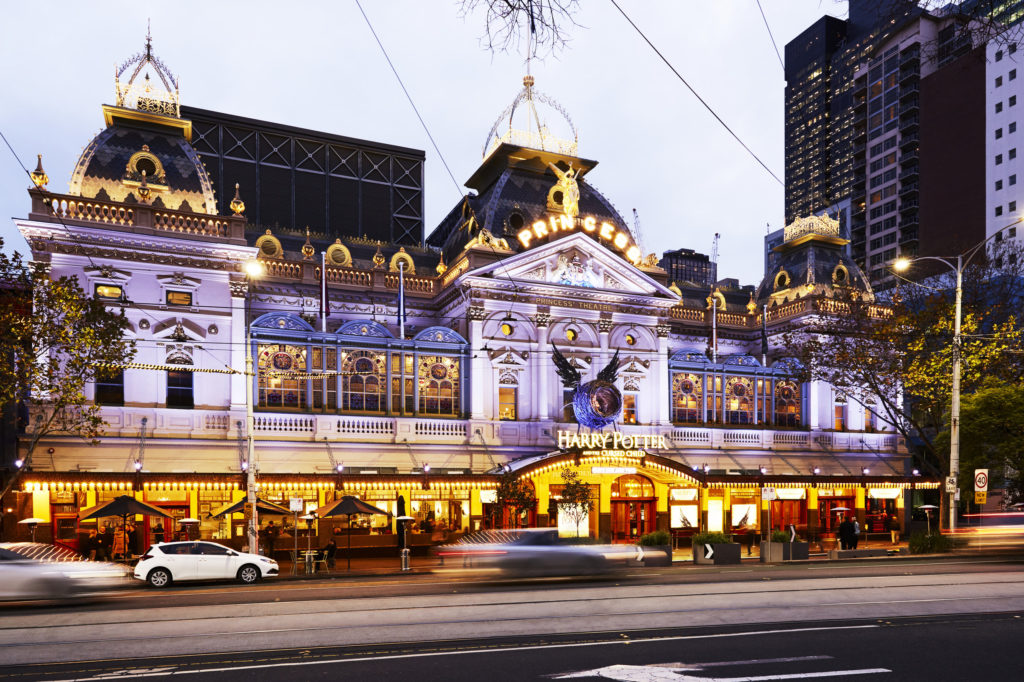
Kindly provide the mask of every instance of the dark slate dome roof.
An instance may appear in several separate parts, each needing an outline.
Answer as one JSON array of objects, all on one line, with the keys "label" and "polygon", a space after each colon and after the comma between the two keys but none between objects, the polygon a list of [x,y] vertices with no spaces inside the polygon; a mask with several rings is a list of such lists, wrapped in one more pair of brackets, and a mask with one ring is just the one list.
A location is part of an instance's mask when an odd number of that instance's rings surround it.
[{"label": "dark slate dome roof", "polygon": [[151,190],[151,203],[157,207],[211,214],[216,214],[216,202],[211,182],[199,156],[186,137],[188,122],[177,118],[154,115],[139,116],[133,111],[117,107],[103,107],[109,124],[90,142],[81,155],[71,177],[70,194],[90,198],[132,203],[139,200],[138,187],[142,177],[142,171],[146,171],[146,181]]},{"label": "dark slate dome roof", "polygon": [[[596,166],[596,162],[508,144],[502,144],[489,155],[466,184],[477,192],[455,206],[427,238],[428,245],[442,249],[447,262],[452,262],[459,254],[467,243],[485,229],[496,239],[505,239],[512,250],[518,251],[522,248],[516,237],[518,231],[538,220],[547,220],[551,212],[548,202],[549,194],[559,179],[547,164],[554,163],[565,170],[570,163],[581,175]],[[633,234],[627,223],[608,199],[590,184],[584,175],[578,179],[580,216],[594,216],[598,222],[605,221],[613,223],[618,230]]]},{"label": "dark slate dome roof", "polygon": [[774,270],[767,272],[757,290],[756,299],[759,303],[780,303],[812,295],[832,295],[836,290],[857,291],[873,299],[874,295],[870,283],[862,270],[842,249],[849,241],[839,236],[838,223],[826,216],[815,216],[798,220],[785,228],[785,242],[776,249],[781,253]]}]

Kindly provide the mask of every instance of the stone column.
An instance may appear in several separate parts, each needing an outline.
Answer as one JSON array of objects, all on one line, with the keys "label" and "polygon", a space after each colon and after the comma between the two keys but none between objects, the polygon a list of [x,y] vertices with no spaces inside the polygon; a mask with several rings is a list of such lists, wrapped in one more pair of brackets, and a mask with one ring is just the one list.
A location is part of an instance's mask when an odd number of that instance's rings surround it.
[{"label": "stone column", "polygon": [[669,361],[669,337],[670,327],[666,325],[658,325],[656,329],[658,337],[657,356],[650,370],[654,377],[656,392],[656,407],[657,423],[666,426],[671,425],[671,391]]},{"label": "stone column", "polygon": [[471,380],[469,385],[471,410],[470,411],[470,419],[479,420],[485,419],[484,408],[484,400],[485,392],[493,385],[488,375],[490,362],[483,348],[485,344],[483,336],[483,321],[486,316],[486,310],[481,306],[473,306],[468,309],[469,324],[471,364]]},{"label": "stone column", "polygon": [[599,371],[606,366],[611,357],[609,338],[612,325],[611,319],[599,319],[597,323],[599,334],[599,344],[598,361],[595,363]]},{"label": "stone column", "polygon": [[[230,280],[231,306],[231,319],[229,337],[231,342],[230,359],[230,366],[240,372],[244,371],[246,360],[245,340],[246,336],[246,297],[248,293],[248,283],[244,280]],[[244,412],[246,408],[245,383],[246,379],[243,373],[230,375],[230,410]],[[235,431],[233,417],[230,431]]]},{"label": "stone column", "polygon": [[548,313],[537,312],[535,319],[538,334],[537,339],[537,347],[538,351],[534,356],[534,365],[537,379],[536,384],[537,388],[534,394],[537,420],[546,421],[550,418],[550,399],[548,385],[549,374],[553,371],[553,362],[549,361],[551,354],[548,341],[549,326],[552,319]]}]

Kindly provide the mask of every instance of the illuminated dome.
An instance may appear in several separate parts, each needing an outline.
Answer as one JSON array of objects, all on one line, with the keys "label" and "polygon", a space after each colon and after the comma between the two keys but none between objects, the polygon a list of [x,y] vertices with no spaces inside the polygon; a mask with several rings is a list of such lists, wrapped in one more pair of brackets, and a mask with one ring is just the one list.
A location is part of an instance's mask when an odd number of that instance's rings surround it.
[{"label": "illuminated dome", "polygon": [[177,79],[153,53],[151,37],[147,34],[145,50],[126,61],[115,72],[116,106],[103,105],[106,127],[84,149],[71,176],[69,194],[83,197],[129,203],[148,203],[154,206],[197,213],[216,214],[216,201],[211,182],[199,156],[191,144],[192,123],[180,117]]},{"label": "illuminated dome", "polygon": [[[577,156],[578,134],[575,126],[567,112],[557,101],[534,89],[534,76],[528,75],[523,78],[524,87],[509,106],[504,110],[490,130],[483,152],[484,159],[503,143],[570,156]],[[548,119],[541,115],[545,109],[555,114],[562,122],[559,128],[568,128],[559,133],[550,127]],[[537,104],[545,105],[539,110]]]}]

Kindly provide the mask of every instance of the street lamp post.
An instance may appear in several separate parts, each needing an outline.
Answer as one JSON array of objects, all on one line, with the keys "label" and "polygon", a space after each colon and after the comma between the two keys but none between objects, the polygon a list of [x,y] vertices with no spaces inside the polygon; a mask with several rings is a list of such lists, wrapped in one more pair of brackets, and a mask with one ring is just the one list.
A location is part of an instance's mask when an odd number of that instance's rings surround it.
[{"label": "street lamp post", "polygon": [[963,269],[985,244],[1010,227],[1024,221],[1023,217],[994,233],[967,251],[956,256],[955,264],[947,258],[935,256],[922,256],[914,258],[900,258],[893,262],[892,268],[897,271],[906,271],[913,262],[925,260],[933,260],[941,262],[954,271],[956,276],[952,375],[951,390],[950,441],[950,476],[955,480],[954,490],[950,493],[949,508],[949,527],[951,532],[956,532],[956,497],[959,485],[960,410],[961,376],[961,353],[962,347],[961,332]]},{"label": "street lamp post", "polygon": [[254,397],[253,393],[254,369],[250,324],[248,313],[252,282],[263,273],[263,267],[258,260],[246,262],[247,284],[245,327],[245,345],[246,357],[245,376],[247,453],[246,466],[246,483],[247,501],[250,511],[247,533],[250,551],[254,554],[258,553],[258,514],[256,502],[256,469],[254,441]]}]

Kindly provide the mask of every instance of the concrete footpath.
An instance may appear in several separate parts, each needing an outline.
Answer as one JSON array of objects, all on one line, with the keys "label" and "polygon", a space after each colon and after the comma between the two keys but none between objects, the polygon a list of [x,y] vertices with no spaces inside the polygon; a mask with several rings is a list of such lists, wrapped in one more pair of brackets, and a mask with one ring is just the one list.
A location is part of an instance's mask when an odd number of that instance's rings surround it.
[{"label": "concrete footpath", "polygon": [[[440,558],[433,556],[415,556],[411,558],[409,571],[401,571],[400,557],[351,557],[350,567],[341,548],[338,553],[333,570],[318,563],[316,572],[307,573],[305,565],[301,561],[295,572],[290,560],[279,561],[280,569],[279,579],[318,579],[430,573],[446,567]],[[895,545],[880,542],[862,543],[858,549],[884,549],[899,553],[891,556],[863,559],[845,559],[831,560],[827,551],[813,551],[807,560],[783,563],[826,563],[832,561],[839,563],[855,560],[882,561],[915,557],[919,558],[926,555],[910,555],[906,541]],[[691,547],[673,550],[673,567],[693,566]],[[760,547],[754,546],[748,556],[746,546],[742,546],[741,564],[760,563]],[[701,565],[700,568],[715,568],[709,565]]]}]

